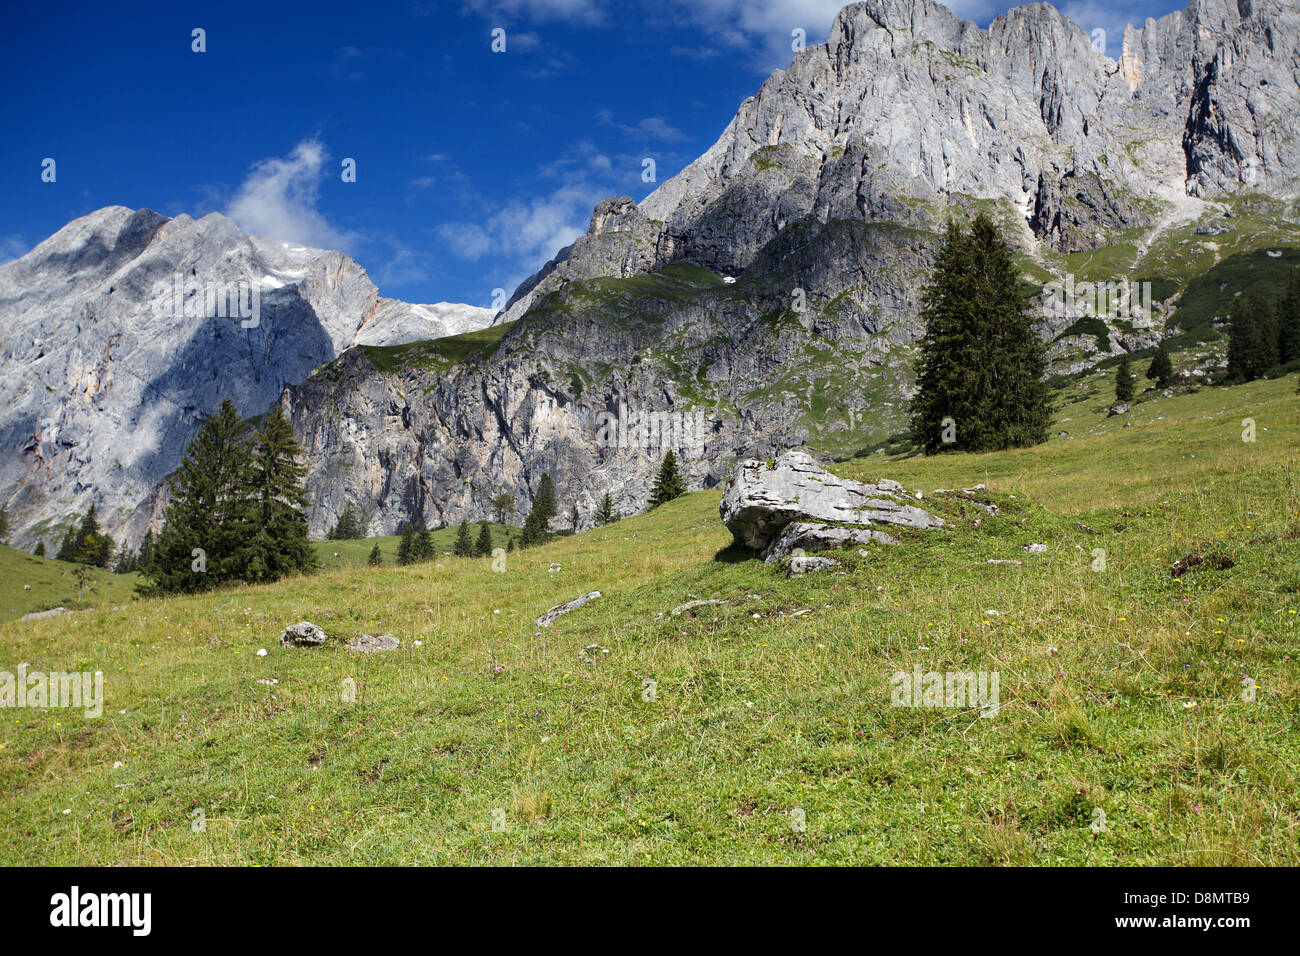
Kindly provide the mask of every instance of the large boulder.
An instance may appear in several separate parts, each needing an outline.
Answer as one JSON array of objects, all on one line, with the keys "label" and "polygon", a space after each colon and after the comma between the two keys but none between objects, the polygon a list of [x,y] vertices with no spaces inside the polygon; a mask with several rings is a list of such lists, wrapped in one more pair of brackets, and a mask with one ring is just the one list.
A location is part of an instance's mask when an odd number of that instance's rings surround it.
[{"label": "large boulder", "polygon": [[842,550],[863,545],[873,541],[883,544],[896,544],[896,539],[884,532],[869,528],[849,528],[802,521],[796,521],[788,525],[764,550],[763,557],[766,563],[774,563],[799,552],[808,553],[827,550]]},{"label": "large boulder", "polygon": [[882,534],[846,535],[828,526],[868,528],[876,523],[924,529],[943,527],[943,520],[913,505],[904,503],[905,489],[890,479],[868,484],[842,478],[823,470],[809,454],[788,450],[773,461],[745,460],[739,464],[720,505],[721,518],[738,542],[754,550],[768,549],[791,523],[800,522],[795,538],[768,552],[770,560],[797,547],[814,551],[818,534],[824,534],[834,542],[822,545],[823,549],[888,538]]},{"label": "large boulder", "polygon": [[324,645],[327,640],[327,635],[321,628],[308,621],[303,621],[286,627],[281,639],[282,646],[313,647]]}]

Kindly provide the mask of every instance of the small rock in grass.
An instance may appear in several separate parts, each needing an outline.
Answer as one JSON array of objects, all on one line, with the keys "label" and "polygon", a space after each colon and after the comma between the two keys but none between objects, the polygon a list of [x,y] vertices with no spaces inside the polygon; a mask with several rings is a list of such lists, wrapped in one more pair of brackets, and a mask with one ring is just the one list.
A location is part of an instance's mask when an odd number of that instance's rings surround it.
[{"label": "small rock in grass", "polygon": [[328,637],[322,629],[308,621],[303,621],[286,628],[281,640],[283,646],[313,647],[323,645]]},{"label": "small rock in grass", "polygon": [[389,651],[397,649],[400,645],[400,640],[390,635],[377,635],[362,634],[347,645],[348,649],[368,653]]},{"label": "small rock in grass", "polygon": [[590,601],[601,597],[601,592],[595,591],[583,595],[571,601],[551,608],[536,620],[537,626],[547,627],[555,620],[561,616],[584,605]]}]

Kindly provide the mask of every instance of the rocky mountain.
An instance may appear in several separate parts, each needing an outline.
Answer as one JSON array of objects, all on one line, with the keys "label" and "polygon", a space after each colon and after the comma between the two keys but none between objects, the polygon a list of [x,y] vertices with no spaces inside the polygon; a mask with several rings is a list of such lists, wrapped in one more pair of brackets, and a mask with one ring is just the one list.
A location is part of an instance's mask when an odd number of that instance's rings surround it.
[{"label": "rocky mountain", "polygon": [[196,427],[229,395],[250,418],[266,412],[287,385],[302,381],[314,369],[357,345],[385,346],[473,330],[491,322],[491,310],[451,304],[414,305],[383,298],[360,265],[341,253],[271,242],[245,234],[225,215],[167,218],[152,211],[110,206],[74,221],[21,258],[0,267],[0,500],[13,516],[15,543],[28,548],[43,537],[54,548],[67,518],[95,502],[106,527],[120,539],[136,540],[159,515],[161,481],[175,468]]},{"label": "rocky mountain", "polygon": [[[25,373],[6,376],[0,438],[8,449],[0,484],[24,544],[95,499],[112,528],[136,538],[159,513],[158,485],[197,424],[227,392],[252,416],[281,401],[309,453],[312,529],[326,530],[349,503],[368,516],[371,534],[489,515],[491,497],[506,490],[525,512],[544,471],[554,476],[564,526],[587,527],[605,491],[622,511],[640,511],[665,448],[676,448],[691,488],[717,484],[744,458],[766,459],[794,447],[822,456],[868,453],[904,439],[919,295],[945,221],[987,209],[1014,243],[1025,280],[1043,291],[1040,333],[1049,341],[1055,375],[1069,375],[1162,340],[1197,363],[1215,362],[1216,322],[1233,295],[1252,284],[1267,286],[1300,261],[1300,147],[1287,122],[1300,105],[1300,10],[1277,0],[1193,0],[1184,10],[1130,29],[1107,51],[1047,3],[1015,8],[983,29],[929,0],[868,0],[843,8],[824,43],[801,51],[744,103],[712,148],[641,202],[618,196],[597,205],[586,233],[520,286],[492,326],[425,342],[424,322],[459,331],[444,309],[387,302],[350,258],[262,243],[215,216],[194,222],[116,208],[76,222],[20,261],[0,268],[0,361]],[[203,276],[220,285],[241,279],[261,289],[261,320],[158,318],[143,307],[159,278],[173,281],[173,306],[196,299],[185,283]]]},{"label": "rocky mountain", "polygon": [[[371,515],[371,531],[394,531],[403,520],[433,523],[485,516],[493,493],[508,490],[525,507],[545,470],[555,476],[564,522],[585,527],[606,490],[623,510],[641,510],[664,445],[676,444],[692,487],[709,486],[729,473],[738,459],[802,446],[823,455],[877,448],[905,428],[912,342],[918,337],[917,296],[945,220],[980,207],[993,212],[1017,246],[1027,280],[1037,285],[1145,281],[1151,304],[1142,311],[1087,300],[1044,311],[1039,331],[1051,341],[1056,373],[1071,373],[1162,339],[1184,347],[1215,338],[1214,314],[1236,275],[1295,265],[1300,147],[1286,121],[1300,103],[1300,11],[1275,0],[1193,0],[1184,11],[1126,30],[1116,59],[1094,48],[1086,32],[1046,3],[1015,8],[983,30],[929,0],[869,0],[843,8],[823,45],[806,48],[747,100],[712,148],[639,204],[624,196],[599,203],[583,236],[518,288],[493,331],[457,349],[432,348],[397,354],[349,353],[284,396],[312,457],[313,526],[324,529],[349,501]],[[691,441],[661,440],[665,423],[689,432]]]}]

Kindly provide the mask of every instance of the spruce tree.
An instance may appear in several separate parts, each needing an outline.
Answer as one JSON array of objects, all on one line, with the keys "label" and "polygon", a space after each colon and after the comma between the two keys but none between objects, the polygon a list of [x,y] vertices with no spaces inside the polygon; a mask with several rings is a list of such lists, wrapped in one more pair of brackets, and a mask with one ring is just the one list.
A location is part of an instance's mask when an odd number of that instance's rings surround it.
[{"label": "spruce tree", "polygon": [[467,521],[463,519],[459,526],[457,536],[453,550],[454,554],[459,557],[470,557],[474,556],[474,545],[471,539]]},{"label": "spruce tree", "polygon": [[397,553],[397,563],[403,566],[411,564],[415,560],[414,551],[414,532],[409,524],[404,524],[401,531],[401,535]]},{"label": "spruce tree", "polygon": [[1174,370],[1169,356],[1162,342],[1158,347],[1146,373],[1146,378],[1155,380],[1157,387],[1163,389],[1171,386],[1174,379]]},{"label": "spruce tree", "polygon": [[33,554],[38,557],[46,557],[46,549],[44,540],[39,540],[35,548]]},{"label": "spruce tree", "polygon": [[1126,353],[1121,358],[1116,370],[1115,383],[1115,393],[1117,402],[1131,402],[1134,394],[1134,379],[1131,371],[1128,357]]},{"label": "spruce tree", "polygon": [[549,522],[559,513],[553,480],[549,473],[543,473],[539,482],[537,494],[534,500],[532,511],[540,512],[543,531],[549,530]]},{"label": "spruce tree", "polygon": [[676,456],[673,450],[669,449],[664,456],[652,489],[650,505],[656,507],[684,494],[686,490],[685,486],[678,472]]},{"label": "spruce tree", "polygon": [[0,544],[6,543],[9,532],[9,520],[6,507],[0,507]]},{"label": "spruce tree", "polygon": [[521,547],[530,547],[542,543],[547,535],[545,524],[540,512],[535,503],[533,508],[531,508],[525,520],[519,541]]},{"label": "spruce tree", "polygon": [[79,525],[74,524],[65,534],[55,556],[56,560],[71,562],[76,552]]},{"label": "spruce tree", "polygon": [[238,577],[248,556],[248,492],[250,480],[249,450],[245,425],[230,400],[226,399],[216,413],[204,422],[189,445],[178,471],[169,479],[171,497],[154,548],[154,557],[147,572],[157,590],[165,592],[195,592],[209,589]]},{"label": "spruce tree", "polygon": [[493,547],[490,527],[488,521],[485,519],[480,522],[479,532],[475,546],[475,553],[481,557],[486,557],[491,555]]},{"label": "spruce tree", "polygon": [[1277,347],[1279,364],[1285,365],[1300,358],[1300,268],[1296,268],[1290,275],[1285,292],[1278,302],[1277,311],[1278,343]]},{"label": "spruce tree", "polygon": [[1250,381],[1261,377],[1277,364],[1277,333],[1272,309],[1261,294],[1253,292],[1236,298],[1230,308],[1228,320],[1228,356],[1227,379],[1231,381]]},{"label": "spruce tree", "polygon": [[428,561],[434,558],[434,549],[430,531],[426,527],[422,527],[415,535],[412,548],[412,556],[415,561]]},{"label": "spruce tree", "polygon": [[113,549],[112,539],[101,531],[97,518],[97,507],[92,504],[80,522],[69,529],[56,556],[58,560],[89,565],[97,567],[107,567],[111,560]]},{"label": "spruce tree", "polygon": [[606,492],[599,503],[595,518],[596,524],[602,526],[611,523],[615,520],[614,511],[614,507],[610,493]]},{"label": "spruce tree", "polygon": [[520,545],[526,547],[539,544],[546,540],[549,534],[549,525],[551,520],[558,513],[553,481],[549,473],[544,473],[541,477],[536,495],[525,521],[520,539]]},{"label": "spruce tree", "polygon": [[351,540],[360,539],[366,535],[359,516],[350,502],[345,505],[334,526],[327,535],[328,540]]},{"label": "spruce tree", "polygon": [[383,559],[379,544],[376,540],[368,557],[368,565],[373,567],[382,566]]},{"label": "spruce tree", "polygon": [[1033,332],[1029,296],[1023,288],[1011,253],[991,219],[981,209],[968,230],[951,221],[921,300],[925,331],[919,345],[916,372],[917,393],[911,405],[912,434],[927,454],[950,450],[983,451],[1038,444],[1046,440],[1052,409],[1048,387],[1043,380],[1047,364],[1045,343]]},{"label": "spruce tree", "polygon": [[134,570],[147,576],[154,559],[154,535],[152,529],[148,529],[135,555]]},{"label": "spruce tree", "polygon": [[253,440],[247,476],[248,485],[245,494],[245,507],[235,520],[236,527],[242,524],[247,537],[236,573],[242,580],[253,582],[275,581],[289,574],[306,572],[316,568],[316,553],[309,540],[307,520],[302,510],[308,505],[308,493],[301,483],[308,469],[301,463],[302,449],[281,409],[276,406]]}]

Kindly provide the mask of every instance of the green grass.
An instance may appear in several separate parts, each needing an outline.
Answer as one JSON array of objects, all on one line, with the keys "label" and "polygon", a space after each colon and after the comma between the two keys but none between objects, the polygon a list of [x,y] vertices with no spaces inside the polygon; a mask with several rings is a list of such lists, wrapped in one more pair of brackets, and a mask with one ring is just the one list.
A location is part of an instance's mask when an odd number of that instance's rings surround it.
[{"label": "green grass", "polygon": [[[78,609],[76,583],[73,574],[75,565],[48,558],[37,557],[0,544],[0,620],[13,620],[25,614],[62,606],[71,610]],[[133,600],[134,589],[140,578],[136,574],[118,575],[102,569],[94,569],[90,579],[96,590],[82,589],[82,605],[86,607],[121,605]],[[0,662],[0,670],[6,666]]]},{"label": "green grass", "polygon": [[[0,627],[9,658],[45,669],[103,669],[108,703],[99,721],[72,711],[0,710],[0,863],[81,864],[1028,864],[1300,864],[1300,680],[1300,459],[1300,419],[1295,377],[1138,402],[1125,421],[1105,418],[1097,382],[1081,384],[1059,416],[1070,435],[1035,449],[983,455],[853,460],[837,471],[901,479],[950,521],[944,529],[842,555],[842,572],[790,578],[736,551],[718,517],[718,491],[690,494],[646,515],[510,555],[502,573],[485,560],[448,560],[409,568],[349,566],[278,584]],[[999,671],[1001,712],[890,707],[890,673],[921,669]],[[305,617],[339,637],[386,631],[403,639],[396,653],[363,657],[335,643],[313,650],[279,648],[282,627]],[[998,516],[928,492],[986,481]],[[533,621],[546,608],[597,588],[604,596],[542,630]],[[1170,575],[1171,564],[1191,551],[1226,555],[1236,566]],[[1241,418],[1257,420],[1257,443],[1240,441]],[[673,616],[672,608],[698,598],[723,601]],[[1242,699],[1243,675],[1259,685],[1253,702]],[[1095,835],[1090,825],[1100,808],[1108,829]],[[358,687],[355,704],[340,693],[347,679]]]},{"label": "green grass", "polygon": [[494,352],[501,339],[515,325],[512,321],[457,335],[394,346],[362,346],[363,351],[377,370],[390,374],[411,367],[443,370],[472,360],[487,358]]},{"label": "green grass", "polygon": [[[313,542],[322,568],[328,570],[367,565],[373,545],[378,542],[385,566],[396,564],[400,534],[364,539],[338,540],[326,540]],[[430,531],[436,559],[440,561],[451,557],[458,531],[455,526]],[[513,540],[517,547],[522,529],[515,526],[490,523],[493,547],[506,547],[509,540]],[[476,522],[470,525],[471,540],[477,542],[479,526]]]}]

